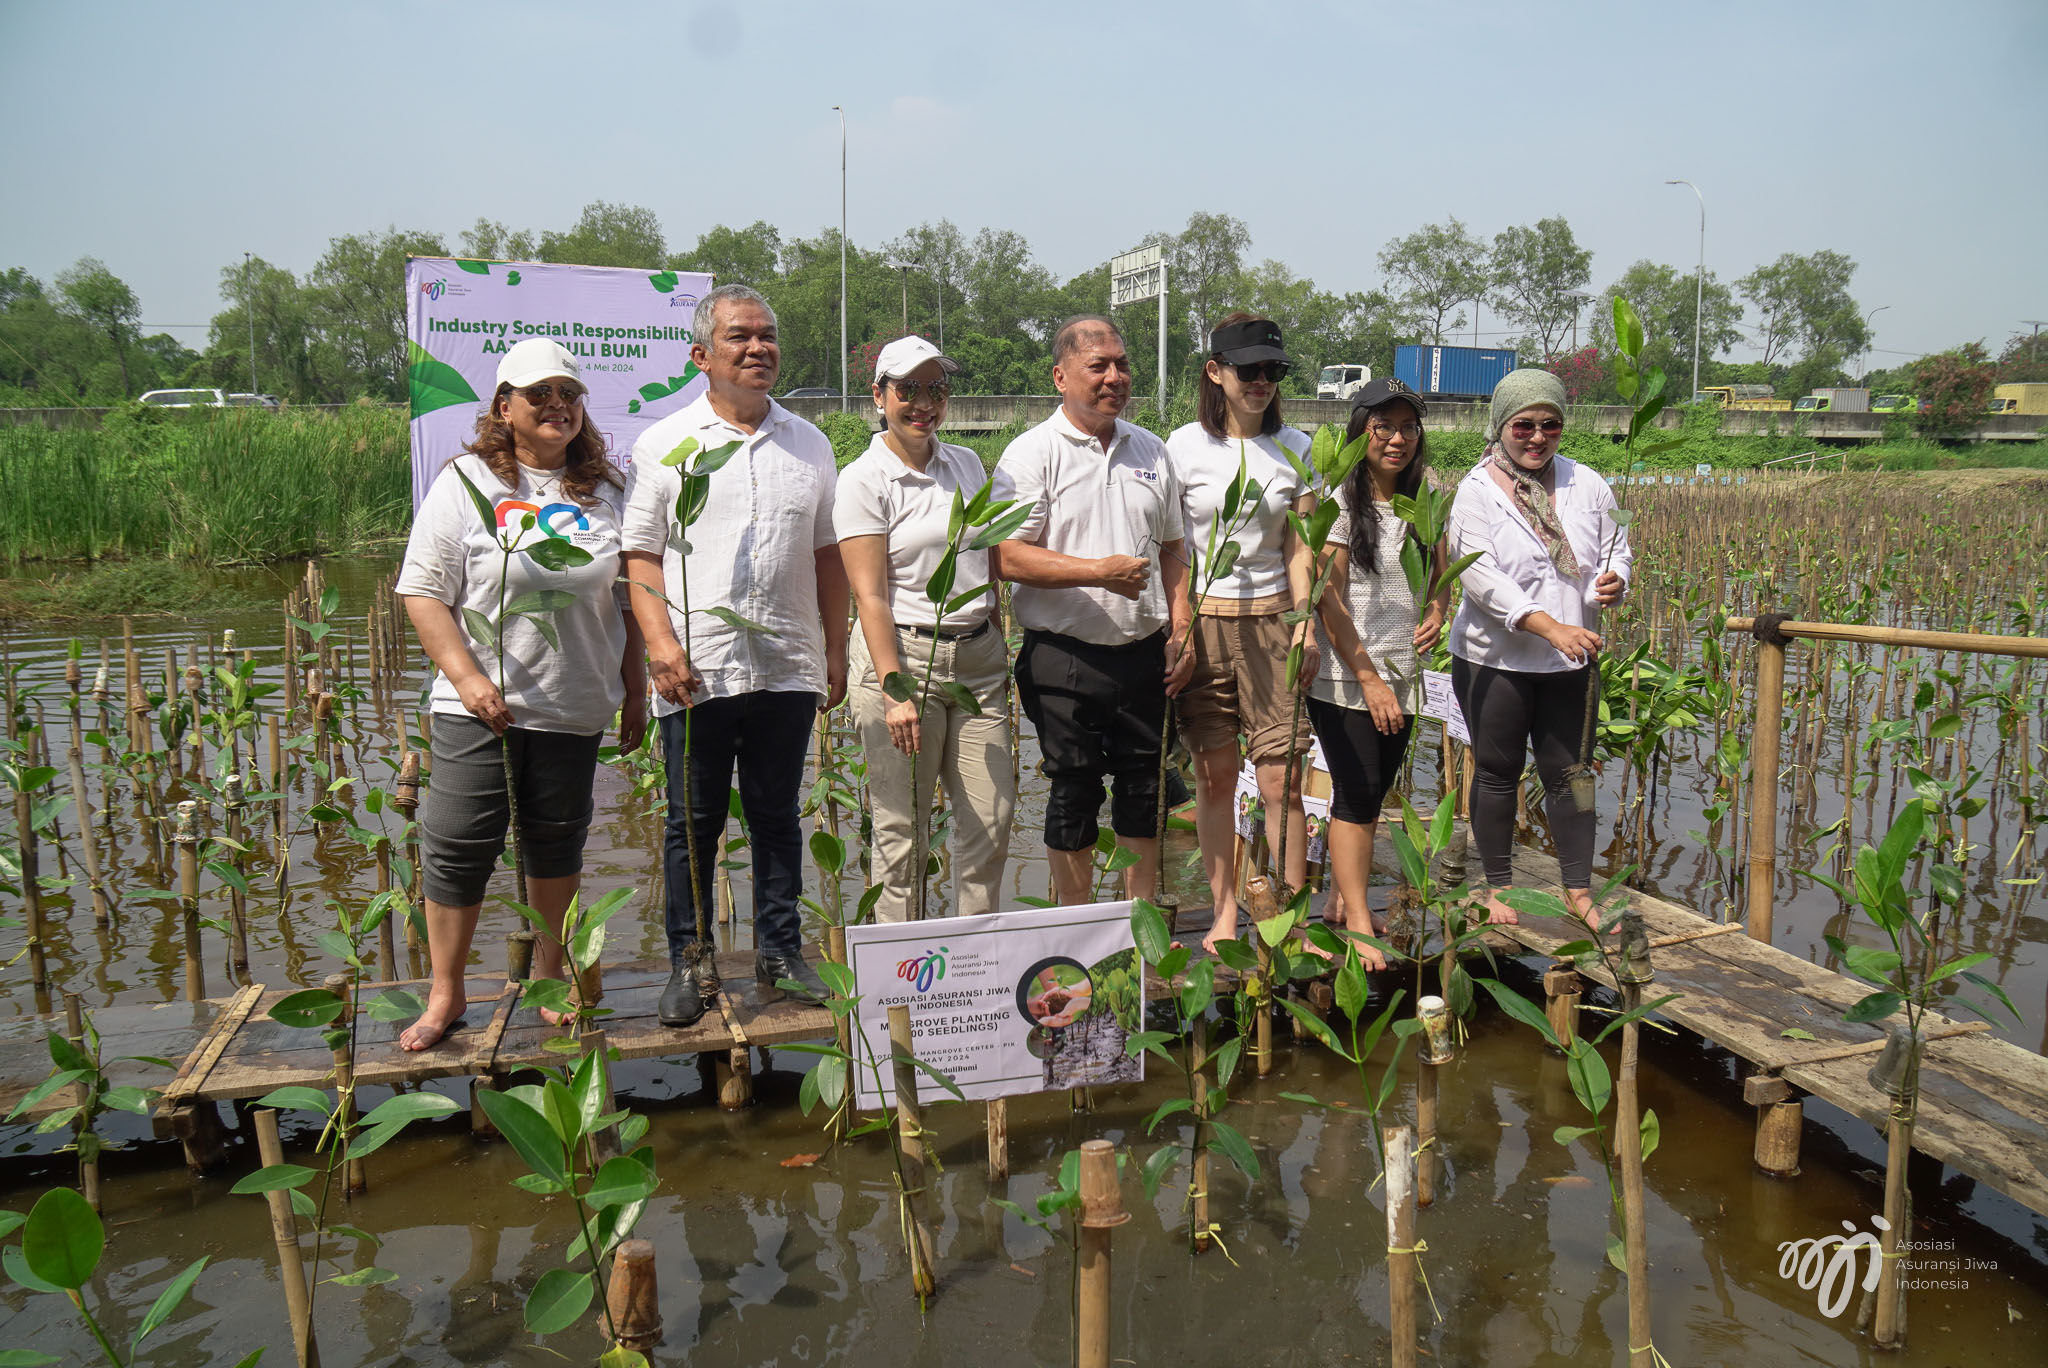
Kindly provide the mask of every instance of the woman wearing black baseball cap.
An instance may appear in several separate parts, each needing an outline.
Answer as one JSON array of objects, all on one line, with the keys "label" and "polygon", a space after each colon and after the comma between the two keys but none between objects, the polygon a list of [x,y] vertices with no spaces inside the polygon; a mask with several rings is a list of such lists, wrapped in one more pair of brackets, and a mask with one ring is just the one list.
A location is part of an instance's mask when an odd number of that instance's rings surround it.
[{"label": "woman wearing black baseball cap", "polygon": [[[1317,606],[1324,665],[1311,686],[1308,708],[1332,778],[1328,860],[1348,931],[1374,934],[1366,902],[1376,822],[1408,747],[1420,684],[1418,653],[1435,647],[1447,611],[1447,592],[1423,606],[1409,587],[1402,565],[1402,549],[1415,532],[1394,510],[1395,497],[1415,498],[1424,483],[1427,462],[1423,399],[1399,380],[1373,380],[1355,395],[1345,441],[1369,437],[1367,452],[1338,490],[1340,513],[1328,541],[1334,565],[1329,585]],[[1375,945],[1358,943],[1366,968],[1384,967],[1384,956]],[[1443,563],[1442,545],[1417,549]]]},{"label": "woman wearing black baseball cap", "polygon": [[[1285,793],[1286,881],[1294,889],[1306,882],[1306,833],[1299,781],[1287,784],[1287,768],[1309,749],[1309,734],[1286,687],[1285,662],[1292,645],[1302,643],[1307,653],[1297,685],[1305,686],[1317,667],[1315,642],[1306,622],[1290,628],[1282,615],[1306,605],[1313,578],[1309,555],[1292,532],[1287,514],[1312,512],[1313,500],[1289,456],[1306,457],[1311,440],[1282,422],[1277,389],[1290,368],[1279,327],[1271,321],[1238,311],[1221,319],[1211,335],[1211,354],[1198,381],[1198,421],[1175,430],[1166,446],[1182,485],[1193,598],[1194,675],[1176,701],[1180,731],[1194,757],[1197,782],[1196,825],[1215,916],[1204,947],[1236,935],[1234,794],[1241,766],[1239,745],[1254,763],[1266,808],[1269,847],[1280,850]],[[1255,503],[1227,517],[1228,494],[1240,477],[1258,490]],[[1229,542],[1238,548],[1233,562],[1222,548]]]}]

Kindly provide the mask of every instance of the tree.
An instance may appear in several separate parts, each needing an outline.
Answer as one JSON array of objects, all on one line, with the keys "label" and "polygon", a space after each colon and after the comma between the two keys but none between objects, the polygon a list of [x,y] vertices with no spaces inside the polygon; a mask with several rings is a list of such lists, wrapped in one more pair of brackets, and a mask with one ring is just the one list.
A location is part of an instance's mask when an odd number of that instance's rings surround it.
[{"label": "tree", "polygon": [[1562,216],[1541,219],[1532,227],[1513,226],[1496,235],[1489,263],[1491,286],[1487,296],[1495,308],[1539,343],[1544,357],[1554,356],[1569,333],[1578,302],[1568,296],[1583,289],[1590,279],[1591,252],[1578,246],[1567,221]]},{"label": "tree", "polygon": [[140,316],[140,303],[132,289],[96,258],[84,257],[56,277],[56,286],[64,308],[109,339],[119,362],[123,398],[135,398],[128,352],[134,339]]},{"label": "tree", "polygon": [[212,318],[207,349],[201,364],[207,383],[232,390],[249,383],[252,369],[249,356],[251,311],[255,321],[256,383],[264,392],[278,394],[294,402],[338,402],[348,397],[342,390],[323,390],[313,368],[314,326],[312,320],[313,299],[292,273],[256,257],[221,268],[222,294],[231,306]]},{"label": "tree", "polygon": [[765,287],[777,278],[783,246],[778,230],[764,221],[758,220],[749,227],[736,229],[725,225],[716,225],[701,235],[695,247],[670,264],[676,269],[711,274],[714,285],[743,284],[765,292]]},{"label": "tree", "polygon": [[1913,362],[1914,391],[1927,407],[1918,420],[1922,431],[1934,436],[1953,435],[1974,427],[1983,418],[1997,380],[1997,367],[1989,362],[1984,345],[1975,341]]},{"label": "tree", "polygon": [[885,245],[885,255],[900,267],[906,263],[912,268],[906,282],[912,328],[919,333],[929,332],[943,342],[943,323],[949,306],[956,320],[956,331],[964,333],[968,326],[964,310],[969,250],[960,228],[943,218],[937,224],[921,223]]},{"label": "tree", "polygon": [[1379,253],[1378,262],[1396,296],[1405,321],[1417,333],[1438,345],[1466,321],[1459,304],[1485,293],[1488,282],[1486,247],[1454,216],[1443,225],[1428,225],[1390,243]]},{"label": "tree", "polygon": [[1178,304],[1186,309],[1191,325],[1190,353],[1206,353],[1208,333],[1217,317],[1228,310],[1230,297],[1238,290],[1243,254],[1251,239],[1246,223],[1230,215],[1197,211],[1191,214],[1184,229],[1177,235],[1151,235],[1143,245],[1163,245],[1169,269],[1170,305]]},{"label": "tree", "polygon": [[2048,343],[2043,343],[2036,333],[2015,333],[2008,341],[1998,357],[1996,383],[2035,383],[2048,382]]},{"label": "tree", "polygon": [[404,274],[407,255],[447,256],[446,246],[437,235],[389,228],[384,231],[345,235],[331,240],[327,251],[308,274],[310,326],[316,334],[310,365],[320,390],[338,399],[368,396],[397,401],[406,397],[406,332]]},{"label": "tree", "polygon": [[661,266],[668,254],[658,218],[650,208],[596,201],[585,206],[575,226],[563,233],[543,232],[539,245],[539,257],[544,261],[653,270]]},{"label": "tree", "polygon": [[[835,225],[812,239],[793,239],[782,246],[782,272],[773,280],[757,284],[778,315],[781,356],[781,384],[786,387],[823,386],[837,389],[841,382],[840,346],[840,235]],[[895,337],[900,330],[899,277],[881,254],[850,245],[847,255],[847,341],[849,349],[879,337]]]},{"label": "tree", "polygon": [[954,391],[966,394],[1035,394],[1050,390],[1050,349],[1029,337],[991,338],[975,332],[956,332],[947,344],[947,354],[962,366],[954,378]]},{"label": "tree", "polygon": [[1015,231],[984,228],[977,232],[964,264],[961,283],[965,293],[964,320],[986,337],[1023,337],[1027,326],[1042,313],[1041,298],[1054,289],[1055,281],[1050,271],[1032,261],[1027,241]]},{"label": "tree", "polygon": [[1759,343],[1766,364],[1783,360],[1796,344],[1805,359],[1820,359],[1832,354],[1835,365],[1868,346],[1869,336],[1864,317],[1847,288],[1856,264],[1845,255],[1825,249],[1807,256],[1788,253],[1737,281],[1735,286],[1758,309],[1763,333]]},{"label": "tree", "polygon": [[530,261],[540,259],[540,250],[532,233],[527,230],[511,230],[502,222],[479,217],[474,225],[460,235],[460,255],[465,259],[486,260]]},{"label": "tree", "polygon": [[1704,298],[1704,323],[1699,336],[1703,383],[1707,364],[1719,353],[1729,350],[1742,341],[1739,324],[1743,311],[1730,289],[1709,274],[1702,290],[1694,273],[1640,259],[1604,291],[1593,307],[1591,337],[1603,355],[1614,351],[1612,298],[1619,296],[1628,299],[1643,323],[1646,337],[1641,364],[1665,370],[1669,394],[1677,395],[1690,379],[1696,298]]}]

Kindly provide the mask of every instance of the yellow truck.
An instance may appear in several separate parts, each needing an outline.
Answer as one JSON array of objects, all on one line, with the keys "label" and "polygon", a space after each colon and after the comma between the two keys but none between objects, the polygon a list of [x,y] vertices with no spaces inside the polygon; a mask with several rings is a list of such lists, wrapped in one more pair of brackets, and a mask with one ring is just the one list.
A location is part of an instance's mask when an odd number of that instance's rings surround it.
[{"label": "yellow truck", "polygon": [[2048,383],[2012,383],[1997,385],[1987,411],[1994,414],[2048,415]]},{"label": "yellow truck", "polygon": [[1701,387],[1694,395],[1694,402],[1714,401],[1729,409],[1757,411],[1790,411],[1793,405],[1791,400],[1775,398],[1773,386],[1762,384],[1733,384],[1735,385]]}]

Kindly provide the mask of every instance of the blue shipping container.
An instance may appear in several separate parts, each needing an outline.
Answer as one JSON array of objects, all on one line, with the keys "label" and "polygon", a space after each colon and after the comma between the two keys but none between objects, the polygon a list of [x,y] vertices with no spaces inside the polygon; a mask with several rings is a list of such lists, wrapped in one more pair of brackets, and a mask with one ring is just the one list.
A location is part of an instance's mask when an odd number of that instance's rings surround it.
[{"label": "blue shipping container", "polygon": [[1394,375],[1426,397],[1484,398],[1490,396],[1497,382],[1517,367],[1517,353],[1511,350],[1448,346],[1409,345],[1396,348]]}]

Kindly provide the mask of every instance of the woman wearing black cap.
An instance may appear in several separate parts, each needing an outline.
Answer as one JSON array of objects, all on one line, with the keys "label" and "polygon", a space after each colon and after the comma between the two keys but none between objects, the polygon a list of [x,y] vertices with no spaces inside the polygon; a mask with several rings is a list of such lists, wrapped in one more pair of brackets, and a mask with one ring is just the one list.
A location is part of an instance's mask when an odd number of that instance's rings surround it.
[{"label": "woman wearing black cap", "polygon": [[[1316,646],[1306,623],[1289,628],[1282,615],[1306,604],[1313,579],[1310,559],[1287,523],[1289,511],[1310,512],[1314,503],[1288,455],[1306,456],[1309,437],[1282,424],[1277,391],[1289,368],[1278,325],[1241,311],[1222,318],[1211,335],[1211,354],[1198,381],[1198,422],[1179,427],[1168,439],[1167,449],[1184,489],[1194,620],[1195,674],[1177,701],[1179,728],[1194,757],[1197,780],[1196,825],[1215,915],[1204,947],[1236,935],[1234,794],[1240,766],[1239,737],[1255,766],[1266,809],[1269,846],[1280,849],[1284,794],[1286,881],[1294,889],[1306,882],[1306,834],[1300,783],[1287,784],[1287,765],[1308,750],[1309,736],[1285,684],[1285,660],[1293,643],[1306,648],[1300,683],[1305,684],[1316,668]],[[1240,475],[1258,487],[1257,504],[1225,520],[1226,496]],[[1227,541],[1238,545],[1235,561],[1228,564],[1217,555]]]},{"label": "woman wearing black cap", "polygon": [[[1415,497],[1424,482],[1427,459],[1423,400],[1399,380],[1373,380],[1356,395],[1346,433],[1347,444],[1368,435],[1368,450],[1338,491],[1340,512],[1330,534],[1331,578],[1317,608],[1323,667],[1311,686],[1309,709],[1332,779],[1328,857],[1348,930],[1370,934],[1375,930],[1366,903],[1376,822],[1408,746],[1420,685],[1417,654],[1434,646],[1442,629],[1448,595],[1440,594],[1421,610],[1402,568],[1402,546],[1415,532],[1394,510],[1395,496]],[[1370,944],[1358,944],[1366,968],[1384,968],[1384,955]],[[1422,550],[1442,564],[1442,545]]]}]

